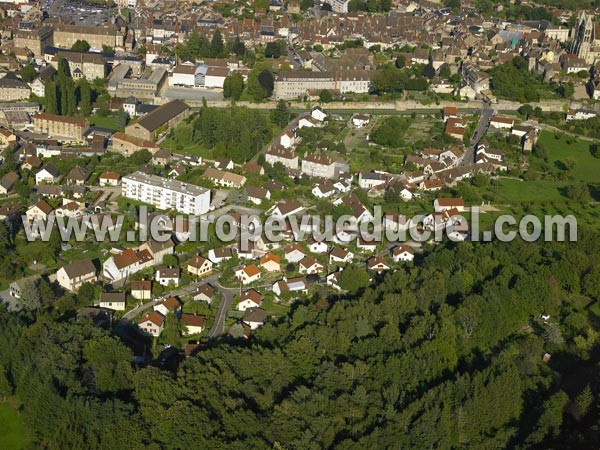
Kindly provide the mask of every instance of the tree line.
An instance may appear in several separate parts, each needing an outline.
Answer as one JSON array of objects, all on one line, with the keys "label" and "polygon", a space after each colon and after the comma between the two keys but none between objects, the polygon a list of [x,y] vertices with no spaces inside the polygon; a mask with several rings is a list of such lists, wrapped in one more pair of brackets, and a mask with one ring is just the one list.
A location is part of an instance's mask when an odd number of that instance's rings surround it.
[{"label": "tree line", "polygon": [[[303,448],[514,448],[518,449],[595,448],[599,438],[597,402],[599,386],[596,322],[600,289],[600,246],[596,233],[581,229],[578,243],[468,243],[439,245],[407,267],[378,278],[369,286],[356,282],[352,293],[328,298],[319,294],[296,305],[288,315],[254,332],[250,341],[240,339],[214,343],[170,372],[153,366],[134,368],[131,364],[132,351],[109,332],[72,317],[72,310],[49,305],[35,313],[11,314],[0,310],[0,394],[17,396],[23,403],[23,415],[37,441],[50,448]],[[542,313],[551,316],[545,322],[539,318]]]},{"label": "tree line", "polygon": [[215,108],[204,106],[199,112],[170,132],[170,136],[177,145],[182,148],[195,144],[200,144],[209,149],[214,149],[215,155],[229,157],[236,162],[242,163],[252,158],[268,141],[272,136],[271,125],[268,116],[258,111],[242,107],[233,106],[229,108]]},{"label": "tree line", "polygon": [[57,75],[46,83],[45,90],[45,111],[51,114],[57,114],[71,116],[75,116],[79,107],[84,116],[89,116],[92,111],[92,89],[88,81],[83,77],[75,82],[69,69],[68,61],[63,57],[59,57]]}]

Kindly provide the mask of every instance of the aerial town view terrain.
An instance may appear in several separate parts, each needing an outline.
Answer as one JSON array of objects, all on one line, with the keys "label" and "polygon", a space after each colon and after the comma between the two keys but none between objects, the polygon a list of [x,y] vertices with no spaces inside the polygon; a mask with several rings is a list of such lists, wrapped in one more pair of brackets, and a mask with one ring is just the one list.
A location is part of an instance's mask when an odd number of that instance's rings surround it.
[{"label": "aerial town view terrain", "polygon": [[600,0],[2,0],[0,7],[0,449],[205,449],[209,450],[432,449],[600,449]]}]

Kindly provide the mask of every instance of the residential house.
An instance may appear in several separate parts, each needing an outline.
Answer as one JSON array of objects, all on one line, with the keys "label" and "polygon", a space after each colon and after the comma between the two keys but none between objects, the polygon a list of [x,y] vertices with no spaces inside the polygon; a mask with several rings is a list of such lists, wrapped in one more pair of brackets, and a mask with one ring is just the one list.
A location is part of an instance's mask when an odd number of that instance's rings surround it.
[{"label": "residential house", "polygon": [[278,281],[273,285],[272,289],[275,294],[279,296],[288,293],[296,292],[304,294],[308,293],[308,285],[307,281],[305,277],[295,277],[297,278],[283,279]]},{"label": "residential house", "polygon": [[180,278],[180,272],[178,267],[173,268],[173,267],[160,266],[156,268],[155,280],[162,286],[167,286],[171,285],[178,286]]},{"label": "residential house", "polygon": [[90,174],[89,170],[78,165],[73,168],[67,175],[65,178],[65,180],[68,185],[76,185],[80,186],[84,185],[88,178],[89,178]]},{"label": "residential house", "polygon": [[322,124],[321,123],[311,117],[303,117],[299,120],[298,125],[298,129],[301,129],[306,127],[311,128],[317,127]]},{"label": "residential house", "polygon": [[338,247],[334,247],[329,255],[329,260],[330,264],[341,263],[349,263],[353,260],[354,254],[348,250]]},{"label": "residential house", "polygon": [[255,264],[251,264],[239,269],[235,271],[235,276],[239,279],[242,284],[246,285],[257,281],[261,278],[261,274],[259,268]]},{"label": "residential house", "polygon": [[457,119],[451,118],[446,122],[445,133],[454,139],[463,140],[467,125],[466,121],[462,119]]},{"label": "residential house", "polygon": [[39,185],[44,183],[49,184],[56,183],[60,177],[58,169],[54,164],[50,163],[44,166],[40,171],[36,173],[35,178],[36,184]]},{"label": "residential house", "polygon": [[219,157],[215,159],[214,166],[217,169],[224,170],[222,171],[229,170],[233,170],[235,167],[233,160],[228,158]]},{"label": "residential house", "polygon": [[53,208],[49,205],[44,200],[40,200],[34,205],[27,209],[26,214],[27,218],[29,222],[33,222],[37,220],[47,220],[53,213]]},{"label": "residential house", "polygon": [[41,275],[30,275],[32,276],[25,277],[14,281],[10,283],[9,288],[9,292],[12,297],[18,299],[22,298],[23,291],[27,286],[27,285],[31,283],[36,286],[41,278]]},{"label": "residential house", "polygon": [[377,242],[373,241],[369,241],[365,240],[362,236],[359,236],[357,240],[357,248],[360,250],[367,252],[372,252],[376,251],[377,247]]},{"label": "residential house", "polygon": [[144,315],[138,324],[138,327],[142,333],[155,337],[159,337],[163,330],[164,329],[165,317],[161,314],[155,311],[153,311]]},{"label": "residential house", "polygon": [[352,116],[351,120],[354,127],[358,129],[362,128],[366,126],[370,123],[370,116],[365,114],[364,114],[357,113]]},{"label": "residential house", "polygon": [[311,256],[305,256],[299,263],[299,269],[300,273],[307,274],[318,274],[324,270],[324,266],[315,258]]},{"label": "residential house", "polygon": [[131,282],[131,295],[134,299],[139,300],[151,300],[152,284],[152,280],[137,280]]},{"label": "residential house", "polygon": [[207,179],[211,180],[214,184],[225,187],[234,188],[241,188],[247,181],[246,177],[231,172],[223,171],[219,169],[209,167],[205,170],[204,175]]},{"label": "residential house", "polygon": [[282,134],[280,138],[280,145],[285,148],[288,149],[292,147],[296,144],[296,137],[293,131],[289,130],[288,130]]},{"label": "residential house", "polygon": [[398,245],[392,249],[392,255],[394,262],[401,262],[399,261],[408,262],[412,262],[414,259],[414,251],[410,247],[403,245]]},{"label": "residential house", "polygon": [[32,171],[34,169],[38,169],[42,166],[42,162],[41,159],[36,156],[28,156],[21,165],[21,169],[24,170]]},{"label": "residential house", "polygon": [[63,198],[62,205],[55,209],[55,213],[56,217],[62,217],[77,218],[82,216],[85,208],[85,203],[81,202],[74,201],[67,198]]},{"label": "residential house", "polygon": [[264,188],[252,186],[248,186],[246,188],[246,192],[249,201],[257,205],[261,205],[264,200],[270,200],[271,196],[270,190]]},{"label": "residential house", "polygon": [[510,118],[497,116],[493,116],[490,122],[490,126],[499,129],[511,129],[514,125],[514,119]]},{"label": "residential house", "polygon": [[97,281],[96,268],[92,261],[88,259],[85,259],[68,264],[59,269],[56,274],[56,279],[59,285],[68,291],[75,292],[85,283],[94,283]]},{"label": "residential house", "polygon": [[271,252],[269,252],[261,257],[260,262],[261,267],[268,272],[279,272],[281,269],[280,263],[281,264],[280,258]]},{"label": "residential house", "polygon": [[99,184],[101,187],[118,186],[121,184],[120,180],[122,179],[121,178],[120,174],[113,172],[103,172],[99,177]]},{"label": "residential house", "polygon": [[377,172],[360,172],[358,182],[359,186],[363,189],[369,189],[380,186],[385,185],[387,181],[387,177],[383,173]]},{"label": "residential house", "polygon": [[196,301],[203,301],[209,304],[211,304],[213,300],[214,296],[214,289],[210,284],[205,284],[198,287],[194,295],[193,300]]},{"label": "residential house", "polygon": [[384,258],[379,256],[375,256],[377,257],[372,257],[368,259],[367,264],[368,269],[375,271],[379,273],[386,271],[390,269],[390,267],[386,262]]},{"label": "residential house", "polygon": [[339,268],[338,270],[329,274],[326,278],[326,282],[327,286],[331,287],[339,291],[343,290],[342,289],[339,284],[340,282],[340,277],[342,273],[343,269],[344,268]]},{"label": "residential house", "polygon": [[389,212],[384,215],[383,219],[383,223],[384,229],[388,230],[392,232],[396,233],[402,230],[409,230],[411,222],[406,216],[401,214]]},{"label": "residential house", "polygon": [[294,244],[289,244],[285,246],[285,252],[284,256],[287,261],[292,263],[296,263],[303,259],[307,255],[299,244],[293,243]]},{"label": "residential house", "polygon": [[330,180],[328,180],[319,184],[312,189],[312,193],[315,197],[320,198],[327,198],[332,196],[336,193],[336,189]]},{"label": "residential house", "polygon": [[10,171],[3,176],[0,180],[0,194],[7,194],[11,191],[15,184],[19,180],[19,176],[15,171]]},{"label": "residential house", "polygon": [[183,334],[186,336],[201,334],[205,329],[205,316],[194,314],[181,314],[181,322],[184,328]]},{"label": "residential house", "polygon": [[159,313],[166,318],[169,314],[179,314],[181,311],[181,304],[177,298],[171,296],[163,300],[159,303],[153,306],[154,311]]},{"label": "residential house", "polygon": [[275,205],[268,211],[271,216],[283,219],[289,216],[299,213],[305,209],[299,201],[294,199],[288,200],[283,200],[279,202]]},{"label": "residential house", "polygon": [[263,297],[260,293],[253,289],[245,291],[241,294],[239,302],[236,307],[237,311],[245,311],[249,308],[260,307],[263,301]]},{"label": "residential house", "polygon": [[223,247],[225,248],[210,249],[208,253],[208,259],[215,264],[218,264],[223,261],[233,258],[232,249],[228,247]]},{"label": "residential house", "polygon": [[434,200],[434,212],[441,212],[446,210],[455,209],[459,212],[465,211],[465,204],[463,198],[438,198]]},{"label": "residential house", "polygon": [[124,311],[126,307],[126,297],[125,293],[121,292],[102,292],[96,306],[103,308],[107,308],[113,310],[120,311]]},{"label": "residential house", "polygon": [[310,237],[307,241],[308,248],[311,253],[322,254],[322,253],[326,253],[328,251],[328,247],[327,242],[323,241],[324,240],[318,241],[312,237]]},{"label": "residential house", "polygon": [[187,269],[188,273],[197,277],[202,277],[208,275],[212,273],[213,267],[213,262],[210,260],[199,255],[192,257],[188,262]]},{"label": "residential house", "polygon": [[316,120],[320,122],[326,121],[325,120],[328,116],[319,105],[315,106],[311,109],[311,117],[315,120]]},{"label": "residential house", "polygon": [[146,268],[153,266],[155,263],[152,254],[146,249],[140,250],[126,249],[112,256],[103,263],[103,276],[112,282],[118,282]]},{"label": "residential house", "polygon": [[17,138],[16,134],[15,134],[9,130],[3,127],[0,127],[0,146],[1,148],[5,148],[9,146],[9,145],[13,145],[17,143]]},{"label": "residential house", "polygon": [[445,107],[443,110],[443,118],[444,122],[447,122],[449,118],[450,119],[459,119],[460,117],[458,112],[458,108],[454,107]]},{"label": "residential house", "polygon": [[243,320],[246,324],[250,326],[251,330],[257,329],[259,327],[263,325],[266,319],[266,311],[260,308],[248,308],[244,313]]}]

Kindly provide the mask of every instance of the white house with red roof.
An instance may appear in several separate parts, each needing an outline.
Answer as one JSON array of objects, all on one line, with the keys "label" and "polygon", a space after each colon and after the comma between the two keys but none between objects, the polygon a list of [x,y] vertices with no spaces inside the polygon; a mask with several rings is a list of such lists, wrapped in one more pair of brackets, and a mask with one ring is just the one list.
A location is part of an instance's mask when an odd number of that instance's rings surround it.
[{"label": "white house with red roof", "polygon": [[255,264],[251,264],[246,266],[235,271],[235,276],[239,279],[242,284],[246,285],[257,281],[261,278],[261,274],[259,268]]}]

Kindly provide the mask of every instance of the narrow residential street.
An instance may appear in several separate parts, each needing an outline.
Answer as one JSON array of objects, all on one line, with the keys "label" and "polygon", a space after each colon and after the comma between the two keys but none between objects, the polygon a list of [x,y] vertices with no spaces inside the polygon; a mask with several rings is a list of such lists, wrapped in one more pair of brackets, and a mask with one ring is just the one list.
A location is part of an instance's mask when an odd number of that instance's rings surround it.
[{"label": "narrow residential street", "polygon": [[[164,294],[162,297],[166,298],[170,296],[181,297],[191,294],[196,291],[198,287],[208,284],[212,285],[217,291],[221,297],[214,323],[209,332],[209,337],[214,338],[223,334],[225,322],[233,300],[234,295],[239,291],[235,288],[227,288],[220,285],[218,281],[220,275],[214,274],[199,281],[190,283],[189,285],[176,289]],[[119,321],[116,329],[123,329],[128,325],[133,322],[136,317],[145,311],[152,308],[157,302],[155,298],[138,306],[124,314]]]},{"label": "narrow residential street", "polygon": [[471,145],[466,150],[460,165],[466,165],[475,163],[476,147],[485,134],[489,126],[490,121],[495,112],[492,107],[483,101],[483,109],[477,126],[471,139]]},{"label": "narrow residential street", "polygon": [[238,290],[234,288],[224,288],[216,281],[213,285],[218,291],[220,293],[221,297],[218,307],[217,314],[208,335],[212,339],[218,337],[224,333],[225,322],[233,300],[234,296]]}]

